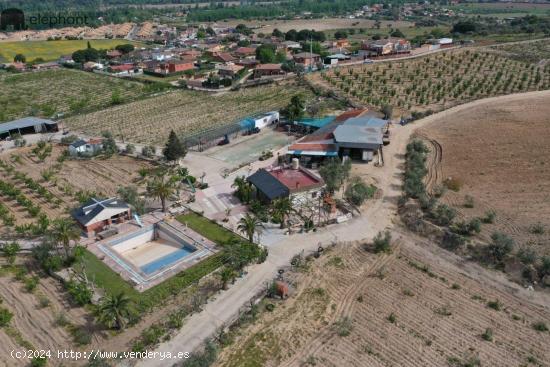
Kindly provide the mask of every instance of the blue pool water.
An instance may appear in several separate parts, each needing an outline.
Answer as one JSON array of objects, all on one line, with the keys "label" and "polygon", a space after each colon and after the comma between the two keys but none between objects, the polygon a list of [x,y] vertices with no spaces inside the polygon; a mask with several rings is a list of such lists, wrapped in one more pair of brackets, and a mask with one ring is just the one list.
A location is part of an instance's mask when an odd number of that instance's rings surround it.
[{"label": "blue pool water", "polygon": [[193,253],[193,250],[183,247],[171,253],[158,259],[140,267],[141,271],[148,275],[153,273],[173,263],[178,261],[183,258]]}]

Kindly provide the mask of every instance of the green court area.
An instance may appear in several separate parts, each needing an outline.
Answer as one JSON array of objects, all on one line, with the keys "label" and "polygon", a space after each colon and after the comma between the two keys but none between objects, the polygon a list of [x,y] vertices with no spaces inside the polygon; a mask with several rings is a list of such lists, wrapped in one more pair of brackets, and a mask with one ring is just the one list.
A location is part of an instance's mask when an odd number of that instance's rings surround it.
[{"label": "green court area", "polygon": [[238,166],[257,161],[264,151],[275,151],[291,143],[295,139],[291,139],[286,133],[265,129],[261,134],[246,138],[238,138],[242,140],[237,142],[233,145],[229,145],[214,147],[208,153],[209,156]]},{"label": "green court area", "polygon": [[69,55],[78,50],[86,48],[88,43],[95,49],[112,49],[118,45],[123,44],[131,43],[137,46],[143,46],[143,44],[129,41],[122,39],[101,39],[97,40],[71,40],[49,41],[30,41],[0,42],[0,61],[7,62],[11,62],[16,54],[24,54],[28,62],[40,58],[46,61],[50,61],[55,60],[64,55]]}]

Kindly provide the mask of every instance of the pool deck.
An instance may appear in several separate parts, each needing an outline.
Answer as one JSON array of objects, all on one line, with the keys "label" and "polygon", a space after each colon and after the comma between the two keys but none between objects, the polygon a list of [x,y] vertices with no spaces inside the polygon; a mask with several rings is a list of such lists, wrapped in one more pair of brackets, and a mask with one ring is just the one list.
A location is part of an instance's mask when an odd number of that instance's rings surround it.
[{"label": "pool deck", "polygon": [[[155,212],[140,217],[143,227],[140,227],[134,220],[118,225],[119,232],[117,235],[98,241],[91,239],[85,244],[88,250],[96,256],[124,279],[134,286],[135,289],[141,292],[163,282],[171,277],[219,251],[215,243],[205,238],[199,234],[193,231],[172,217],[159,212]],[[163,268],[158,271],[151,274],[146,274],[132,261],[116,251],[111,246],[111,242],[118,240],[157,223],[161,222],[172,231],[183,237],[188,239],[191,244],[198,249],[180,260]]]}]

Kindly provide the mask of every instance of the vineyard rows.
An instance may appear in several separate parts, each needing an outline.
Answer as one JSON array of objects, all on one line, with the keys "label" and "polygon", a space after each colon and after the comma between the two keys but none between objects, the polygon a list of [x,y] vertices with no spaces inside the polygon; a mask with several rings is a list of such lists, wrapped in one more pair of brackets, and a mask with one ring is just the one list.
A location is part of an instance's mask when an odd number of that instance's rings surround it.
[{"label": "vineyard rows", "polygon": [[220,95],[210,95],[198,92],[186,91],[179,91],[114,107],[101,111],[69,118],[64,120],[72,129],[80,130],[88,134],[94,135],[106,130],[112,132],[117,139],[139,143],[164,143],[171,129],[180,134],[187,134],[206,129],[217,127],[235,122],[242,118],[258,113],[282,108],[288,104],[292,96],[300,93],[309,97],[311,93],[305,89],[294,85],[282,85],[280,86],[266,86],[241,90]]},{"label": "vineyard rows", "polygon": [[57,113],[73,114],[105,108],[111,105],[113,100],[113,93],[118,94],[119,102],[127,102],[145,95],[149,92],[149,87],[137,82],[133,82],[84,72],[65,69],[16,74],[0,74],[0,122],[7,121],[27,116],[39,116],[47,118],[51,117]]}]

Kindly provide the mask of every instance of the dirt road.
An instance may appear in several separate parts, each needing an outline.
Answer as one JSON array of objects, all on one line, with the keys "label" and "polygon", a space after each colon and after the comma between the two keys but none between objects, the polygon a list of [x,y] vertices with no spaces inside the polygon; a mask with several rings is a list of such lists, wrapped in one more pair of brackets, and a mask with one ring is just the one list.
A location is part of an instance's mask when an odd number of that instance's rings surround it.
[{"label": "dirt road", "polygon": [[[392,227],[397,220],[396,213],[397,201],[401,193],[401,177],[405,147],[411,136],[417,129],[436,119],[473,107],[497,101],[511,101],[519,95],[509,95],[500,97],[490,98],[458,106],[423,119],[409,125],[392,127],[392,140],[390,145],[384,148],[385,165],[380,168],[372,166],[366,166],[365,172],[377,180],[378,186],[383,192],[382,198],[376,201],[364,211],[363,215],[343,224],[331,226],[312,234],[298,234],[287,238],[271,248],[267,262],[248,268],[249,273],[204,307],[204,311],[189,318],[179,333],[169,341],[160,345],[155,351],[160,352],[191,352],[207,338],[214,334],[223,324],[231,320],[237,312],[275,276],[278,268],[288,265],[291,258],[296,254],[302,251],[308,252],[316,249],[319,243],[326,244],[336,241],[350,241],[371,238],[379,231]],[[138,366],[166,366],[166,361],[150,359],[139,361]],[[550,91],[528,93],[520,96],[550,96]],[[481,274],[483,270],[475,269]],[[513,285],[505,285],[507,289]],[[515,286],[516,292],[520,292]],[[433,257],[437,258],[437,253]]]}]

